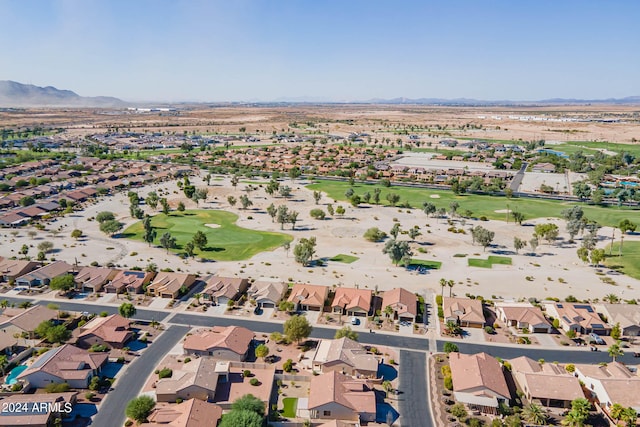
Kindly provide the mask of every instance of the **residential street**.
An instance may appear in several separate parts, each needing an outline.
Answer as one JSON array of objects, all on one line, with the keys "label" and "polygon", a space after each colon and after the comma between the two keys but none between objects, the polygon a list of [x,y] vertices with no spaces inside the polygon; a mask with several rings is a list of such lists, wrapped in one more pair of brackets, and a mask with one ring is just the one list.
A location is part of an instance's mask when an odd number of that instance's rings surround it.
[{"label": "residential street", "polygon": [[93,419],[92,427],[110,427],[123,425],[125,421],[125,409],[128,402],[138,395],[149,375],[153,372],[157,365],[170,349],[178,343],[188,331],[188,327],[173,325],[163,332],[140,357],[133,361],[117,378],[113,391],[109,392],[101,404],[98,412]]},{"label": "residential street", "polygon": [[428,383],[426,369],[426,355],[420,352],[401,350],[399,358],[400,367],[399,372],[399,389],[401,393],[397,397],[399,401],[400,425],[403,427],[433,427],[430,406],[427,399],[427,391]]}]

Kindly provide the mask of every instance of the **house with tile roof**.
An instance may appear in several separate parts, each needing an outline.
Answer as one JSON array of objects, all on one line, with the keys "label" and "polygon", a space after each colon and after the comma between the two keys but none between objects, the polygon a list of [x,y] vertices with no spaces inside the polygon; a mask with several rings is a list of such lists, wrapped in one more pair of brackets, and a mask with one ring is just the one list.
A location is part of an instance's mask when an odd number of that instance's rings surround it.
[{"label": "house with tile roof", "polygon": [[62,346],[49,350],[38,357],[28,368],[18,375],[17,380],[22,380],[29,383],[32,388],[44,388],[47,384],[54,383],[68,383],[71,388],[87,388],[92,377],[100,374],[101,370],[107,362],[109,355],[106,353],[92,353],[69,344],[64,344]]},{"label": "house with tile roof", "polygon": [[254,332],[244,327],[233,326],[223,327],[218,326],[198,331],[186,337],[183,344],[184,353],[189,355],[204,356],[210,356],[221,360],[236,361],[240,362],[245,360],[247,356],[249,348],[254,337]]},{"label": "house with tile roof", "polygon": [[[58,315],[58,312],[42,305],[35,305],[25,309],[15,309],[19,312],[11,312],[12,316],[3,322],[0,326],[4,327],[8,325],[13,326],[30,337],[34,337],[36,328],[43,322],[56,319]],[[9,312],[6,309],[3,314]]]},{"label": "house with tile roof", "polygon": [[326,300],[328,299],[329,289],[327,286],[303,284],[295,284],[292,289],[288,299],[288,301],[293,302],[296,306],[296,310],[311,311],[322,311]]},{"label": "house with tile roof", "polygon": [[309,390],[308,409],[312,419],[323,419],[348,420],[362,422],[370,422],[375,421],[376,409],[376,401],[375,394],[365,380],[353,379],[338,372],[335,371],[312,377]]},{"label": "house with tile roof", "polygon": [[21,276],[16,279],[16,286],[28,286],[29,288],[33,287],[48,286],[51,280],[51,279],[76,271],[74,266],[63,261],[56,261]]},{"label": "house with tile roof", "polygon": [[535,402],[543,406],[550,407],[570,408],[573,400],[579,398],[584,398],[584,394],[578,378],[566,371],[564,367],[553,363],[541,363],[524,356],[510,360],[512,374],[518,386],[522,391],[529,402]]},{"label": "house with tile roof", "polygon": [[91,292],[93,293],[102,291],[104,285],[113,279],[119,272],[119,270],[103,267],[97,267],[90,266],[86,267],[83,267],[74,278],[76,289],[85,292]]},{"label": "house with tile roof", "polygon": [[331,306],[333,312],[337,312],[351,316],[357,316],[366,317],[371,312],[372,295],[372,291],[368,289],[361,289],[342,287],[336,289]]},{"label": "house with tile roof", "polygon": [[483,306],[481,301],[476,299],[445,297],[443,299],[444,322],[452,322],[463,327],[467,327],[482,328],[486,322],[483,312]]},{"label": "house with tile roof", "polygon": [[216,388],[221,374],[225,379],[228,373],[228,363],[222,363],[210,358],[199,358],[181,366],[180,370],[175,370],[171,377],[158,380],[155,387],[156,391],[156,397],[158,402],[176,402],[177,399],[185,400],[192,399],[197,399],[203,401],[211,401],[215,398]]},{"label": "house with tile roof", "polygon": [[566,331],[572,330],[577,333],[586,334],[594,333],[600,335],[610,335],[611,327],[599,317],[592,305],[586,303],[550,302],[545,302],[546,312],[551,316],[559,320],[562,329]]},{"label": "house with tile roof", "polygon": [[157,406],[148,418],[149,423],[145,423],[145,427],[204,427],[217,426],[221,419],[222,415],[222,408],[218,405],[197,399],[188,399],[178,404]]},{"label": "house with tile roof", "polygon": [[583,383],[585,388],[589,390],[595,395],[600,406],[609,411],[613,405],[617,403],[625,407],[631,407],[640,413],[640,382],[640,378],[636,372],[632,372],[623,364],[619,362],[615,362],[604,365],[575,364],[575,374],[579,380]]},{"label": "house with tile roof", "polygon": [[31,409],[36,408],[39,410],[25,410],[3,411],[0,419],[3,427],[47,427],[54,426],[56,419],[61,418],[72,411],[77,399],[77,392],[64,392],[66,393],[31,394],[15,394],[4,397],[1,402],[3,407],[8,408],[23,408]]},{"label": "house with tile roof", "polygon": [[610,325],[614,325],[619,323],[622,331],[622,335],[626,337],[635,337],[640,336],[640,309],[637,305],[627,304],[602,304],[595,306],[597,312],[603,314],[608,320]]},{"label": "house with tile roof", "polygon": [[453,390],[456,401],[463,403],[472,409],[491,414],[496,414],[501,404],[508,405],[511,397],[501,364],[493,357],[484,352],[475,354],[463,354],[454,352],[449,354],[449,361],[453,383]]},{"label": "house with tile roof", "polygon": [[144,293],[144,289],[152,280],[156,273],[131,270],[124,270],[118,272],[109,283],[107,283],[104,287],[105,292],[110,293],[122,293],[126,292],[130,294],[139,294]]},{"label": "house with tile roof", "polygon": [[495,302],[495,308],[496,316],[507,325],[519,329],[526,329],[532,333],[551,333],[552,327],[545,317],[541,309],[525,302],[521,303],[517,302]]},{"label": "house with tile roof", "polygon": [[105,317],[96,317],[81,327],[80,332],[77,338],[77,345],[83,348],[89,348],[94,345],[104,345],[110,348],[123,348],[127,342],[133,338],[134,334],[130,327],[131,321],[117,314],[115,314]]},{"label": "house with tile roof", "polygon": [[263,308],[276,308],[288,289],[288,285],[283,282],[275,282],[260,280],[255,281],[248,290],[249,298],[255,300],[258,307]]},{"label": "house with tile roof", "polygon": [[393,311],[393,319],[400,321],[414,322],[418,314],[418,300],[416,295],[403,288],[395,288],[384,292],[382,302],[382,312],[384,313],[387,306],[390,306]]},{"label": "house with tile roof", "polygon": [[378,361],[373,354],[367,352],[363,346],[359,343],[344,336],[343,338],[330,340],[321,340],[316,347],[312,360],[312,366],[314,371],[324,373],[335,371],[348,375],[357,377],[376,378],[378,369]]},{"label": "house with tile roof", "polygon": [[243,293],[245,293],[249,285],[249,281],[245,278],[223,277],[211,275],[205,281],[205,288],[201,293],[203,299],[217,305],[227,305],[228,301],[237,301]]},{"label": "house with tile roof", "polygon": [[0,281],[8,282],[13,281],[17,278],[30,272],[38,268],[40,264],[36,262],[24,260],[13,260],[8,258],[0,257]]},{"label": "house with tile roof", "polygon": [[171,272],[159,272],[147,288],[147,292],[157,297],[166,298],[176,298],[180,295],[181,289],[186,288],[187,290],[195,283],[196,276],[192,274],[188,274]]}]

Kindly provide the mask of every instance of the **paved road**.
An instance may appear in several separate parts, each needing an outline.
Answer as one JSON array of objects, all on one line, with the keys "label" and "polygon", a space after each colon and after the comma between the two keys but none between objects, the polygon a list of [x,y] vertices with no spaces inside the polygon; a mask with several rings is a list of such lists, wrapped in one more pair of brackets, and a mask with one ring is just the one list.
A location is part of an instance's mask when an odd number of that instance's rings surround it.
[{"label": "paved road", "polygon": [[513,192],[517,192],[522,182],[528,164],[527,162],[523,162],[520,169],[519,170],[514,176],[510,184],[510,188]]},{"label": "paved road", "polygon": [[110,392],[102,403],[98,412],[93,419],[92,427],[110,427],[123,425],[125,418],[124,412],[128,402],[139,394],[144,384],[149,376],[169,350],[175,346],[184,336],[188,332],[188,327],[173,325],[163,332],[142,355],[131,363],[115,382],[115,392]]},{"label": "paved road", "polygon": [[399,389],[402,393],[398,395],[399,401],[400,424],[404,427],[433,427],[430,405],[428,402],[427,392],[428,382],[426,370],[426,354],[422,352],[400,350],[399,379]]}]

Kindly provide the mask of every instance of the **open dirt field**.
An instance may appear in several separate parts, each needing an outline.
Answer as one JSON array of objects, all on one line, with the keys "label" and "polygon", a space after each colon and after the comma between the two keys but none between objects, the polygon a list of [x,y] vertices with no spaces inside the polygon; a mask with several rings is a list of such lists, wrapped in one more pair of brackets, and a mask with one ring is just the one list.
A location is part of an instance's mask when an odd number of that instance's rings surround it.
[{"label": "open dirt field", "polygon": [[[326,208],[326,203],[340,204],[323,197],[319,206],[315,205],[311,192],[304,187],[302,182],[285,182],[293,188],[293,197],[289,200],[267,196],[262,188],[252,193],[253,209],[243,210],[227,205],[227,195],[241,196],[245,183],[234,189],[226,178],[211,185],[208,201],[200,204],[200,208],[228,210],[239,215],[238,226],[265,231],[280,231],[280,225],[273,222],[264,209],[271,203],[287,205],[300,213],[295,231],[286,225],[284,231],[295,238],[290,251],[280,248],[270,252],[263,252],[246,261],[230,262],[202,262],[192,259],[186,260],[141,242],[119,238],[111,239],[99,231],[97,222],[88,220],[101,211],[111,211],[128,226],[136,221],[129,216],[126,193],[106,198],[78,213],[58,220],[47,227],[63,230],[55,237],[48,232],[40,232],[32,241],[25,230],[20,230],[17,236],[10,235],[10,230],[2,230],[3,243],[0,256],[16,256],[23,244],[33,245],[28,255],[36,256],[38,243],[44,239],[54,242],[54,258],[87,265],[93,261],[103,264],[111,262],[120,267],[145,266],[152,262],[163,268],[192,272],[257,278],[266,277],[317,284],[353,286],[384,290],[398,285],[420,293],[430,288],[440,292],[439,278],[452,279],[457,281],[452,293],[509,297],[565,297],[570,294],[580,298],[601,298],[610,292],[626,299],[640,297],[640,282],[624,275],[606,276],[597,275],[595,269],[580,262],[575,254],[581,240],[569,245],[563,221],[556,219],[527,220],[524,226],[498,221],[455,221],[455,226],[466,230],[478,224],[495,232],[494,246],[483,252],[482,247],[472,244],[470,234],[455,234],[448,231],[449,226],[444,219],[429,218],[419,209],[410,210],[377,206],[352,207],[342,203],[346,210],[345,216],[318,221],[310,218],[309,211],[315,207]],[[422,233],[411,245],[416,259],[442,261],[442,267],[422,275],[394,265],[382,251],[383,243],[371,243],[362,238],[364,231],[373,225],[388,233],[396,218],[404,231],[417,224]],[[528,240],[532,237],[534,222],[555,222],[560,226],[562,240],[552,245],[541,242],[534,255],[513,252],[513,240],[515,236]],[[352,255],[360,258],[349,264],[329,260],[326,267],[303,267],[294,260],[293,247],[299,238],[315,236],[318,242],[316,258],[330,258],[340,254]],[[142,198],[151,190],[168,189],[170,204],[174,207],[182,200],[189,209],[196,209],[195,203],[185,199],[174,181],[137,190]],[[512,256],[512,265],[494,265],[492,269],[469,267],[467,258],[485,258],[489,255]],[[612,228],[604,227],[599,232],[600,246],[604,248],[611,236]],[[76,241],[69,236],[74,227],[81,229],[86,236]],[[605,284],[600,277],[610,277],[617,285]],[[197,177],[191,181],[198,187],[206,185]],[[636,234],[625,238],[625,242],[640,239]],[[408,236],[401,234],[398,238],[408,240]],[[426,253],[417,252],[421,247]]]}]

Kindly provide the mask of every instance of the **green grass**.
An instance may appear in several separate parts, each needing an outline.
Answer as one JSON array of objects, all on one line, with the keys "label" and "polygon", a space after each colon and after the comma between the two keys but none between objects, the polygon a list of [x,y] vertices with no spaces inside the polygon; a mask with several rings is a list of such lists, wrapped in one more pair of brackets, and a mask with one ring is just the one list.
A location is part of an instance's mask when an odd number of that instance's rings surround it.
[{"label": "green grass", "polygon": [[283,398],[283,411],[282,413],[283,417],[288,418],[295,418],[296,414],[298,398],[292,397],[285,397],[287,398]]},{"label": "green grass", "polygon": [[495,264],[506,265],[512,265],[512,257],[496,256],[489,256],[488,259],[468,258],[468,265],[473,267],[490,268]]},{"label": "green grass", "polygon": [[331,261],[332,261],[350,264],[358,260],[360,258],[355,256],[343,254],[339,254],[329,259]]},{"label": "green grass", "polygon": [[[592,150],[599,149],[603,149],[619,153],[625,152],[629,152],[637,157],[640,156],[640,145],[636,144],[624,144],[611,142],[595,141],[569,141],[565,144],[581,147]],[[550,146],[553,147],[562,147],[562,145],[557,146]]]},{"label": "green grass", "polygon": [[[607,256],[605,260],[605,265],[610,268],[615,269],[633,278],[640,279],[640,242],[636,241],[628,241],[623,243],[622,252],[622,256],[619,256],[620,247],[619,242],[615,242],[611,251],[613,256]],[[608,254],[610,249],[610,245],[608,245],[604,252]]]},{"label": "green grass", "polygon": [[[505,213],[498,213],[494,211],[506,209],[508,204],[510,210],[524,213],[526,219],[553,217],[561,217],[561,211],[576,205],[582,206],[586,217],[606,226],[617,226],[621,220],[638,214],[638,210],[624,207],[620,208],[612,206],[593,206],[582,203],[538,199],[516,198],[508,199],[502,196],[476,195],[469,194],[461,195],[456,195],[447,190],[439,190],[394,186],[388,188],[378,184],[370,184],[356,183],[353,187],[355,194],[361,195],[368,191],[373,195],[373,190],[377,187],[381,189],[380,204],[386,206],[390,205],[385,196],[392,192],[400,196],[400,204],[408,201],[412,207],[421,209],[423,202],[430,202],[435,204],[437,208],[443,207],[449,210],[450,203],[454,201],[459,203],[458,212],[468,210],[472,211],[474,217],[484,216],[489,219],[501,220],[506,221]],[[349,182],[318,180],[316,182],[307,186],[310,190],[319,190],[327,193],[329,198],[346,202],[345,192],[349,187]],[[431,199],[432,194],[440,197]]]},{"label": "green grass", "polygon": [[428,269],[434,269],[436,270],[441,268],[442,262],[438,261],[429,260],[411,259],[410,264],[409,262],[409,267],[414,266],[419,266],[424,267]]},{"label": "green grass", "polygon": [[[282,233],[256,231],[240,227],[235,224],[238,218],[235,214],[229,212],[217,210],[188,210],[182,213],[173,212],[168,215],[158,214],[152,217],[151,222],[152,226],[156,228],[157,234],[154,243],[159,245],[162,234],[168,232],[177,239],[177,247],[171,251],[178,253],[182,252],[184,244],[191,240],[196,231],[204,232],[208,240],[208,246],[202,251],[196,250],[196,255],[203,258],[221,261],[231,261],[248,259],[260,252],[272,250],[294,239],[290,236]],[[123,236],[137,240],[142,240],[143,232],[142,222],[140,221],[130,226],[124,231]],[[206,227],[205,224],[219,224],[219,228]]]}]

